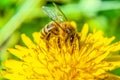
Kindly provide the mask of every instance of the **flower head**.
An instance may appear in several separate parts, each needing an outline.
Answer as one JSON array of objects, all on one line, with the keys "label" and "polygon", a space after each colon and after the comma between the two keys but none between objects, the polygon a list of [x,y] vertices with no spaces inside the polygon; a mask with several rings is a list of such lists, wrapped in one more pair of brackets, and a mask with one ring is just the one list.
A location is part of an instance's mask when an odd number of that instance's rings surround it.
[{"label": "flower head", "polygon": [[[111,55],[117,51],[120,50],[120,42],[114,43],[115,44],[110,44],[114,39],[114,37],[108,38],[104,37],[103,32],[101,31],[95,31],[95,29],[92,33],[88,33],[88,26],[89,25],[85,24],[81,32],[78,33],[77,31],[74,33],[78,35],[72,38],[74,38],[72,44],[70,40],[65,41],[65,35],[60,34],[63,38],[56,36],[50,37],[50,39],[49,41],[45,41],[45,40],[39,37],[41,36],[40,32],[37,32],[33,33],[34,42],[28,37],[24,34],[22,34],[22,39],[26,46],[22,46],[18,45],[15,46],[15,50],[11,48],[7,50],[20,59],[21,60],[18,60],[10,59],[3,63],[3,64],[6,68],[6,70],[2,70],[1,72],[2,76],[11,80],[59,80],[93,80],[108,79],[108,80],[112,78],[116,80],[116,79],[120,80],[120,78],[119,77],[109,73],[109,71],[114,69],[118,67],[120,67],[120,61],[117,61],[107,60],[107,57]],[[75,26],[75,24],[73,23],[71,24]],[[77,36],[79,36],[79,40],[78,38]]]}]

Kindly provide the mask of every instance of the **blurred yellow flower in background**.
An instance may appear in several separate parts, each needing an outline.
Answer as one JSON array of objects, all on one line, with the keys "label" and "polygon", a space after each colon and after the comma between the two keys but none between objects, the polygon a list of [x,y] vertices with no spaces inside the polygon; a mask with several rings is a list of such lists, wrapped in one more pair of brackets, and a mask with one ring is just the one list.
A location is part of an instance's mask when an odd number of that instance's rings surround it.
[{"label": "blurred yellow flower in background", "polygon": [[[68,45],[64,44],[64,42],[60,41],[62,42],[58,43],[58,38],[56,37],[51,37],[48,45],[47,43],[42,39],[40,37],[40,32],[34,32],[33,35],[34,42],[28,37],[24,34],[22,34],[22,39],[26,46],[27,47],[23,46],[17,45],[16,44],[15,49],[11,48],[7,50],[20,59],[21,60],[9,59],[5,62],[3,64],[5,67],[5,69],[1,71],[0,72],[2,75],[4,77],[11,80],[102,80],[100,79],[109,80],[120,80],[120,77],[112,74],[108,72],[116,68],[120,67],[120,60],[116,61],[112,60],[107,60],[107,57],[120,50],[120,42],[117,42],[113,44],[109,44],[114,40],[114,37],[108,38],[104,37],[104,35],[102,31],[95,31],[94,29],[92,33],[88,33],[88,26],[89,25],[85,24],[81,32],[75,32],[80,36],[80,40],[74,40],[73,45],[69,45],[69,42],[67,43]],[[61,44],[61,48],[57,45]],[[79,46],[78,43],[78,41],[79,42]],[[48,49],[48,46],[49,44],[49,47]]]}]

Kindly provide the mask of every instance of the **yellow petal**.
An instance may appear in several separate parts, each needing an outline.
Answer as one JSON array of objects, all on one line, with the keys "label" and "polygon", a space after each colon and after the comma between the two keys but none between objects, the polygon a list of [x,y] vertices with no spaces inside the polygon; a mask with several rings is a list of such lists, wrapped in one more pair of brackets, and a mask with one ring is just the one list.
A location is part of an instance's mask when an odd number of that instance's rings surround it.
[{"label": "yellow petal", "polygon": [[31,40],[31,39],[24,34],[21,35],[23,41],[28,48],[34,48],[35,46],[35,45]]},{"label": "yellow petal", "polygon": [[35,41],[38,45],[40,42],[40,32],[34,32],[33,35],[34,43]]},{"label": "yellow petal", "polygon": [[83,42],[86,38],[88,31],[88,24],[86,22],[86,25],[85,23],[81,32],[81,42]]}]

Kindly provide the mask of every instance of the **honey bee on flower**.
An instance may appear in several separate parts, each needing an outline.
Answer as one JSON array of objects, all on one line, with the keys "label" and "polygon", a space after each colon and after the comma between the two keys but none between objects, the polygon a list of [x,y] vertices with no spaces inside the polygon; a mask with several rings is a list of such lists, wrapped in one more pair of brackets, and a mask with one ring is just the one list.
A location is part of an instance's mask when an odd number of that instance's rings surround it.
[{"label": "honey bee on flower", "polygon": [[58,11],[53,10],[48,7],[44,6],[42,7],[46,15],[47,13],[48,17],[53,21],[51,22],[44,27],[41,31],[41,38],[46,40],[47,41],[51,40],[50,39],[53,35],[57,37],[58,39],[59,48],[60,46],[61,40],[59,39],[64,39],[65,44],[66,43],[69,42],[71,45],[75,39],[76,38],[77,38],[78,42],[80,38],[78,34],[77,35],[77,31],[74,25],[69,22],[67,18],[59,7],[54,3],[53,4],[57,9],[60,13],[59,15],[57,12]]},{"label": "honey bee on flower", "polygon": [[89,27],[87,23],[82,28],[81,32],[78,32],[75,23],[71,22],[69,22],[60,9],[53,3],[54,5],[62,15],[62,16],[57,13],[49,8],[47,7],[43,7],[43,8],[45,12],[52,20],[52,22],[51,22],[44,27],[41,31],[42,32],[35,32],[33,33],[33,37],[34,41],[24,34],[21,35],[23,41],[25,45],[24,46],[20,45],[16,45],[15,48],[8,48],[7,50],[15,56],[19,58],[21,60],[12,59],[8,59],[4,62],[1,64],[5,67],[4,68],[0,70],[0,75],[6,79],[9,80],[120,80],[120,76],[110,73],[110,71],[115,69],[120,68],[120,59],[119,55],[114,56],[116,55],[113,54],[120,50],[120,41],[115,43],[110,44],[115,38],[114,36],[109,38],[105,37],[103,33],[103,31],[99,30],[100,31],[93,30],[93,32],[89,33]]}]

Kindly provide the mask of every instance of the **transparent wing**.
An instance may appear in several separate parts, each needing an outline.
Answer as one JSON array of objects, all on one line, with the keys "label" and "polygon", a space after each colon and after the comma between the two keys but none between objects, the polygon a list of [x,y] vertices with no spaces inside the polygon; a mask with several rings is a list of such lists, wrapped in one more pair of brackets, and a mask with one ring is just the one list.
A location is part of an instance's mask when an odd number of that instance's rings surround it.
[{"label": "transparent wing", "polygon": [[56,12],[58,11],[53,10],[48,7],[44,6],[42,6],[42,8],[45,14],[49,16],[48,17],[52,19],[54,21],[61,21],[59,22],[63,21],[63,17]]}]

